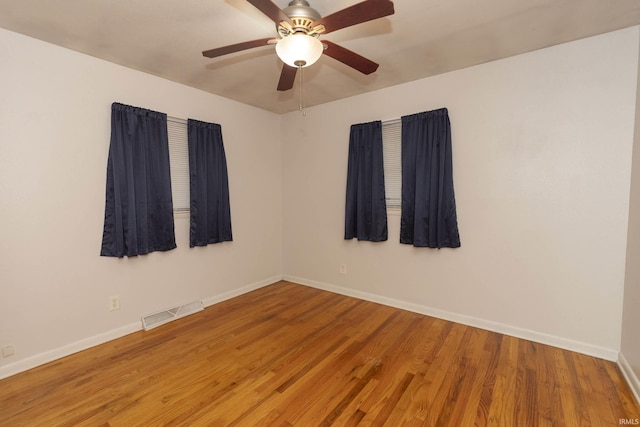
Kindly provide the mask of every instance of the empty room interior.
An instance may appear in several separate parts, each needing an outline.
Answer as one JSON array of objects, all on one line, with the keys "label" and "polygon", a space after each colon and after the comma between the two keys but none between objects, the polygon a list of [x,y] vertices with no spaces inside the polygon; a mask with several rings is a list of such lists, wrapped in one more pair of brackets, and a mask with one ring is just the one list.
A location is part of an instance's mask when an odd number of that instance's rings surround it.
[{"label": "empty room interior", "polygon": [[[306,2],[257,0],[135,2],[108,6],[94,1],[0,0],[0,425],[213,425],[217,426],[414,425],[618,425],[640,423],[640,5],[634,0],[476,2],[308,0],[320,17],[308,36],[325,43],[315,64],[286,68],[275,49],[295,30],[278,13]],[[158,112],[170,122],[215,124],[221,132],[226,161],[231,236],[214,243],[193,245],[193,216],[173,199],[172,222],[176,246],[134,255],[101,255],[106,229],[115,105]],[[450,120],[450,158],[460,245],[437,247],[401,243],[406,205],[386,206],[385,239],[345,238],[352,128],[364,123],[404,124],[404,117],[444,111]],[[147,329],[142,318],[188,305],[195,311]],[[206,56],[207,50],[265,37],[276,39],[244,50]],[[376,63],[376,71],[364,73],[342,47]],[[189,191],[189,177],[180,185],[172,168],[171,189]],[[362,17],[379,8],[381,16]]]}]

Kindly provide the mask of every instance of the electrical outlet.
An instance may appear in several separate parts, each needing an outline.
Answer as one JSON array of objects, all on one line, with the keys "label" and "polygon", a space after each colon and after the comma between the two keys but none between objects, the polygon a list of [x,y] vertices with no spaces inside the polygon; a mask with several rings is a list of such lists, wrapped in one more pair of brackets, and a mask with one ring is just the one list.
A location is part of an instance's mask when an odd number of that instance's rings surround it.
[{"label": "electrical outlet", "polygon": [[346,264],[341,264],[340,267],[340,274],[346,275],[347,273],[347,268]]},{"label": "electrical outlet", "polygon": [[120,308],[120,300],[118,295],[114,295],[116,296],[110,296],[108,301],[108,305],[109,311],[119,310]]},{"label": "electrical outlet", "polygon": [[15,347],[12,345],[8,345],[2,348],[2,358],[4,358],[12,356],[15,354]]}]

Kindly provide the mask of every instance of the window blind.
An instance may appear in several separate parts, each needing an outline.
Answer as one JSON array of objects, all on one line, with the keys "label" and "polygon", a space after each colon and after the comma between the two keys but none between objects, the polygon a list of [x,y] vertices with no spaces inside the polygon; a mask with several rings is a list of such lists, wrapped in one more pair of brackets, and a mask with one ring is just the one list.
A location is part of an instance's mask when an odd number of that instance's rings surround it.
[{"label": "window blind", "polygon": [[170,168],[173,204],[174,212],[182,212],[189,211],[190,207],[190,186],[187,124],[186,120],[171,117],[167,117],[167,125],[170,160]]},{"label": "window blind", "polygon": [[401,207],[401,188],[402,184],[401,163],[401,142],[402,122],[399,120],[390,120],[382,123],[383,154],[385,189],[387,208],[398,209]]}]

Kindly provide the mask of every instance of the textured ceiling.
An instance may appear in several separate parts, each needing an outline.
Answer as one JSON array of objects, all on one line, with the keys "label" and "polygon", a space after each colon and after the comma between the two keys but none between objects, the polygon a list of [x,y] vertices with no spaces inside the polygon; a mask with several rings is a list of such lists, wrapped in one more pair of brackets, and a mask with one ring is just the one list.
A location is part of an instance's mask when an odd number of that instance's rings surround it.
[{"label": "textured ceiling", "polygon": [[[271,45],[212,59],[202,57],[202,50],[276,35],[274,23],[245,0],[138,0],[116,1],[94,0],[0,0],[0,27],[39,39],[277,113],[298,109],[298,81],[292,91],[278,92],[276,88],[282,66]],[[324,38],[356,52],[380,64],[379,70],[367,77],[325,55],[316,64],[304,70],[304,89],[305,105],[310,106],[554,45],[640,24],[640,0],[395,0],[395,15],[329,33]],[[310,0],[311,5],[324,16],[355,4],[358,0]],[[274,0],[281,9],[288,5],[288,0]]]}]

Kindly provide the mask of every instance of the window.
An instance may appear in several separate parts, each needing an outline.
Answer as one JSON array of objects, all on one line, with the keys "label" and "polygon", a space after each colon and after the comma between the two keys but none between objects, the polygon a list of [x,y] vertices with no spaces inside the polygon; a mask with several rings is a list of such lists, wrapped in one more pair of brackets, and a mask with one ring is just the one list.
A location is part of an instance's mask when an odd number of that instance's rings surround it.
[{"label": "window", "polygon": [[187,126],[186,120],[168,117],[167,122],[168,139],[170,159],[170,168],[172,192],[173,206],[174,212],[188,212],[190,209],[190,183]]},{"label": "window", "polygon": [[401,138],[402,124],[401,120],[390,120],[382,123],[383,154],[385,189],[387,209],[401,209],[401,189],[402,185],[401,162]]}]

